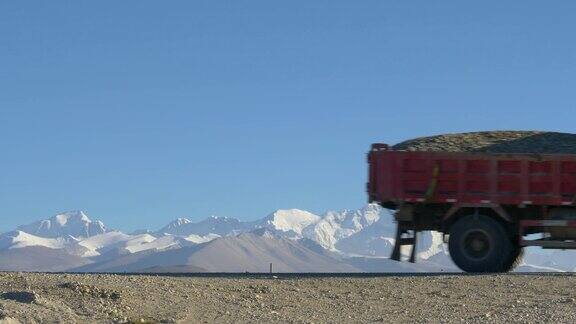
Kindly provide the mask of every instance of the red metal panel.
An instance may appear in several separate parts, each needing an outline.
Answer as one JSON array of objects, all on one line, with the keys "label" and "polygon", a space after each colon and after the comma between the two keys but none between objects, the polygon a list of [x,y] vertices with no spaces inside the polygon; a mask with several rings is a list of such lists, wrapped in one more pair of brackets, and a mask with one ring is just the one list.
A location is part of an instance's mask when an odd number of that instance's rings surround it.
[{"label": "red metal panel", "polygon": [[381,202],[422,201],[437,203],[455,202],[468,203],[492,203],[499,204],[570,205],[576,198],[576,155],[496,154],[429,152],[414,152],[383,150],[375,150],[369,153],[370,166],[368,191]]}]

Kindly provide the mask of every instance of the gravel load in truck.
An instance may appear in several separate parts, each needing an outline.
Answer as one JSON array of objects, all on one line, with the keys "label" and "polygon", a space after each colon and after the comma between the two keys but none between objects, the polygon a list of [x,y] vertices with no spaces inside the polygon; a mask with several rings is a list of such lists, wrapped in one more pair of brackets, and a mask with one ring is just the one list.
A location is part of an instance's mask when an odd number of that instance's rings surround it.
[{"label": "gravel load in truck", "polygon": [[426,137],[417,138],[405,141],[392,146],[393,150],[415,151],[458,152],[512,153],[571,154],[576,154],[576,134],[554,132],[534,131],[484,131],[466,133],[448,134]]}]

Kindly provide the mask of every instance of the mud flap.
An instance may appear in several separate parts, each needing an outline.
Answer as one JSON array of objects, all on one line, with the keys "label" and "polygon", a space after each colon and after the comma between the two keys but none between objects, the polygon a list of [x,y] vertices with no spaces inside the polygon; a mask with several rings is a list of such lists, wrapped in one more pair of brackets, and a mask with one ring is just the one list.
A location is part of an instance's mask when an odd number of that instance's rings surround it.
[{"label": "mud flap", "polygon": [[[414,263],[416,262],[417,254],[417,245],[416,247],[418,232],[415,230],[410,230],[398,223],[397,226],[396,236],[393,250],[390,259],[397,261],[401,261],[401,246],[408,245],[412,247],[409,262]],[[403,237],[404,233],[405,235],[412,235],[407,237]]]}]

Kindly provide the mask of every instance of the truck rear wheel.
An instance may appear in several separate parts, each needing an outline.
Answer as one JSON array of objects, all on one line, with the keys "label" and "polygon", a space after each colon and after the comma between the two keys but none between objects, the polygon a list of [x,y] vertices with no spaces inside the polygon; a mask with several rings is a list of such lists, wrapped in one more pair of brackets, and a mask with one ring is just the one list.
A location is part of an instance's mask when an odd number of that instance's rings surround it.
[{"label": "truck rear wheel", "polygon": [[523,248],[518,246],[513,246],[514,249],[511,255],[508,259],[508,263],[504,266],[503,271],[506,272],[512,271],[522,263],[523,259],[524,252]]},{"label": "truck rear wheel", "polygon": [[520,253],[518,249],[513,243],[505,226],[490,217],[482,215],[469,215],[458,220],[450,229],[449,250],[452,259],[457,266],[464,271],[469,272],[504,272],[510,270],[513,266]]}]

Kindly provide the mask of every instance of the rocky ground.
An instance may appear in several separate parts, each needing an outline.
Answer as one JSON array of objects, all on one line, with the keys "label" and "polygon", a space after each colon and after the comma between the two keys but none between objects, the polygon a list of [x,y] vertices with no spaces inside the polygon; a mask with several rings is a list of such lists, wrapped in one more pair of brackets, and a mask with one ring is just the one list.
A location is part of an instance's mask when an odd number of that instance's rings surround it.
[{"label": "rocky ground", "polygon": [[481,275],[397,276],[356,278],[273,277],[253,278],[231,277],[188,277],[117,275],[94,275],[23,273],[0,273],[0,323],[63,322],[256,322],[300,322],[304,323],[343,322],[576,322],[576,293],[573,288],[576,283],[576,275]]}]

